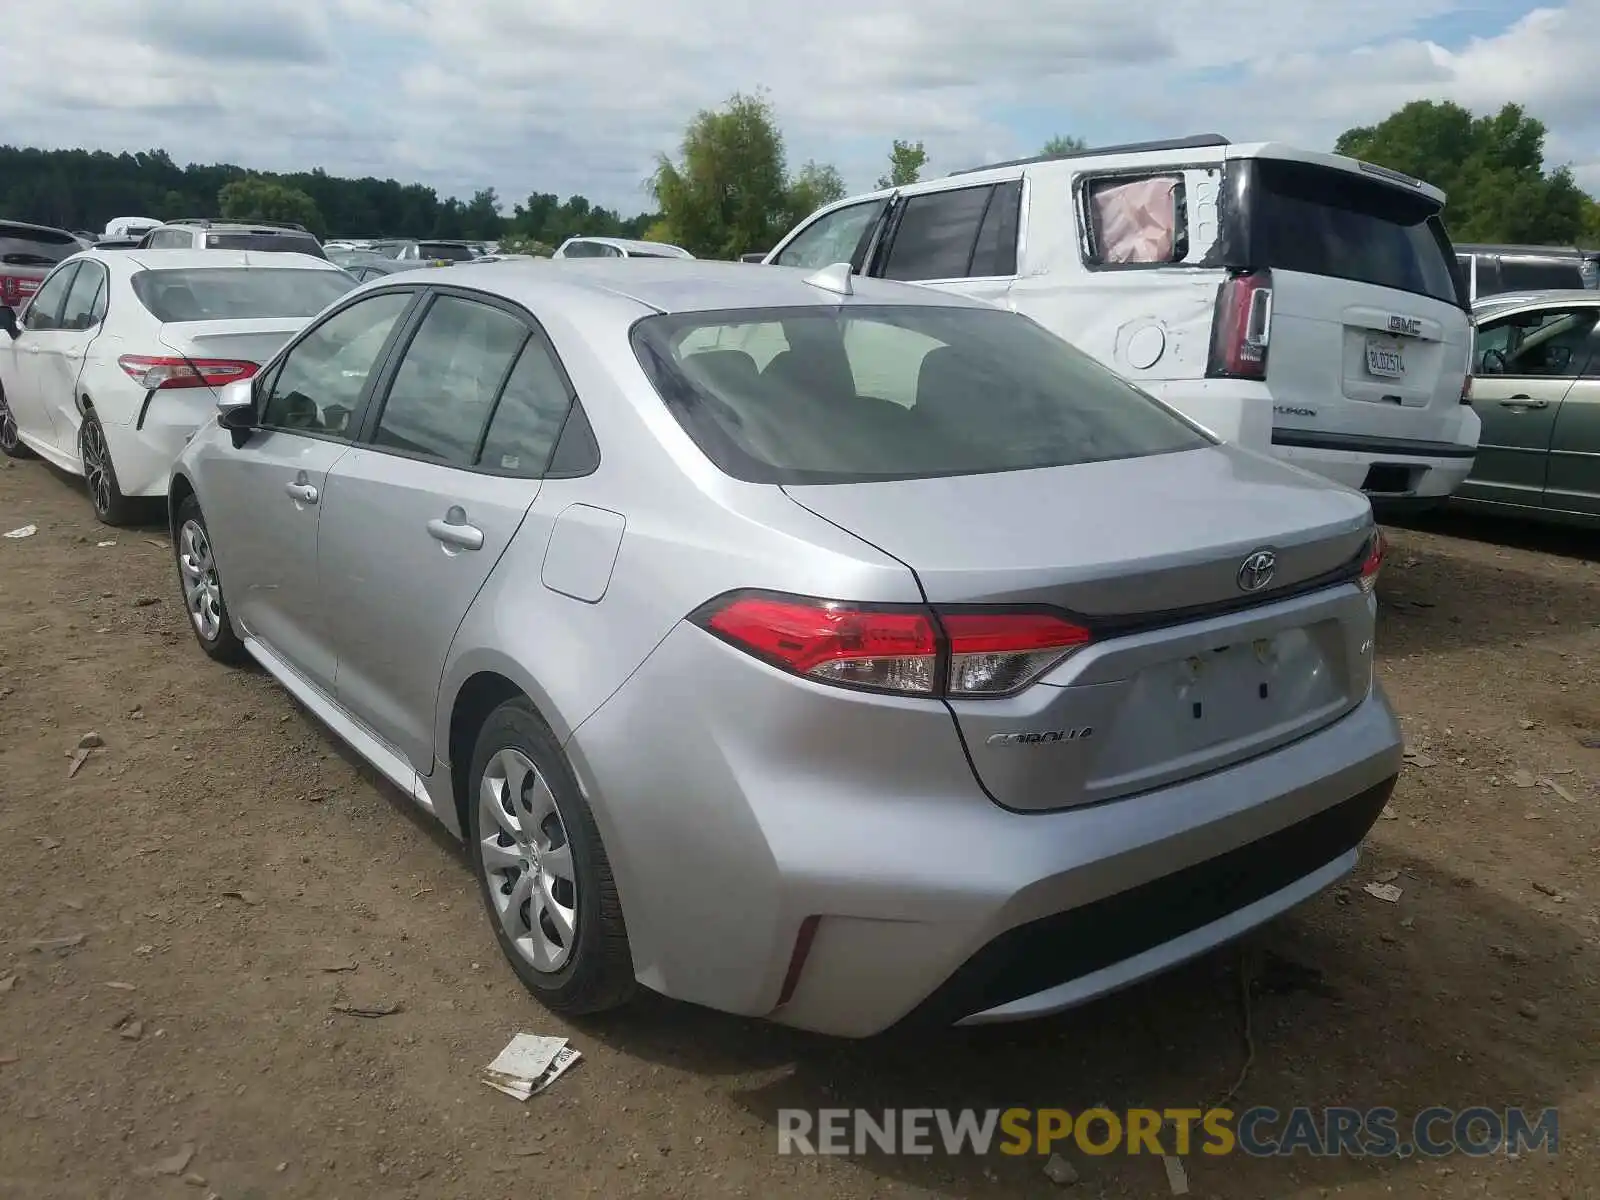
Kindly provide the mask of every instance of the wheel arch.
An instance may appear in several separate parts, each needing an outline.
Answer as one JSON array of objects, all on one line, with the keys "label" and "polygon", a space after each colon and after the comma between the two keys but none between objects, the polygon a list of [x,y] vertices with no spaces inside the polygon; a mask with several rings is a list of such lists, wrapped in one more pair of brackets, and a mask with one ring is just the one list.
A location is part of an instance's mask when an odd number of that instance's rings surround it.
[{"label": "wheel arch", "polygon": [[175,544],[177,537],[177,513],[183,502],[190,497],[196,495],[195,487],[185,474],[180,472],[174,474],[170,479],[167,498],[167,520],[169,533]]}]

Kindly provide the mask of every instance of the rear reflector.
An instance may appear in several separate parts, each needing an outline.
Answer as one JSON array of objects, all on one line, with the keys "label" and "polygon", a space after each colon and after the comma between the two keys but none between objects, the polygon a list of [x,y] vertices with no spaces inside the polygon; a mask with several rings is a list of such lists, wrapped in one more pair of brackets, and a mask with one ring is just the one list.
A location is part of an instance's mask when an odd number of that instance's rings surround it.
[{"label": "rear reflector", "polygon": [[156,357],[124,354],[118,360],[119,365],[129,377],[148,390],[206,387],[218,387],[253,376],[260,367],[257,363],[242,360],[192,359],[181,357]]},{"label": "rear reflector", "polygon": [[783,669],[817,681],[860,690],[935,697],[976,698],[1003,696],[1020,690],[1091,639],[1090,631],[1052,612],[1037,610],[930,609],[917,606],[862,605],[769,593],[737,593],[711,602],[690,618],[696,624],[738,648]]},{"label": "rear reflector", "polygon": [[1207,376],[1259,380],[1265,379],[1272,318],[1272,279],[1270,270],[1260,270],[1231,277],[1219,287],[1214,316],[1212,342],[1207,370]]},{"label": "rear reflector", "polygon": [[1376,587],[1386,553],[1386,540],[1381,528],[1375,528],[1367,544],[1366,552],[1361,565],[1358,583],[1363,592],[1371,593]]}]

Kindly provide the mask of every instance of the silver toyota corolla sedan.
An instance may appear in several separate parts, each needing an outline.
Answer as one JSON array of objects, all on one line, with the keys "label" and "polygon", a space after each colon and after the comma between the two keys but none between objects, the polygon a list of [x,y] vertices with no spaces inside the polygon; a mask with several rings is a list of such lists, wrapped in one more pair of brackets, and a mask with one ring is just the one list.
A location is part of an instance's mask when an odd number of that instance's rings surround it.
[{"label": "silver toyota corolla sedan", "polygon": [[390,277],[346,294],[249,381],[232,385],[175,466],[169,493],[178,572],[200,646],[216,660],[254,659],[412,799],[467,842],[496,938],[521,979],[553,1010],[575,1014],[618,1006],[639,985],[688,1001],[838,1035],[865,1036],[901,1023],[999,1022],[1062,1010],[1193,957],[1301,902],[1349,871],[1400,769],[1399,728],[1373,675],[1374,589],[1384,547],[1363,496],[1218,442],[1021,315],[912,285],[736,263],[603,261],[476,266]]}]

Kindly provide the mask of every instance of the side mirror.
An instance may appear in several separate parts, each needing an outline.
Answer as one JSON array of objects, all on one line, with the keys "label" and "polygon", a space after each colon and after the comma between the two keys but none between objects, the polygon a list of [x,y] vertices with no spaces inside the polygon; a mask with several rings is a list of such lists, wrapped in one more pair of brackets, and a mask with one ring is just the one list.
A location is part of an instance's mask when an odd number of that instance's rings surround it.
[{"label": "side mirror", "polygon": [[219,421],[223,427],[234,431],[247,430],[254,426],[255,418],[253,380],[241,379],[224,385],[218,393],[217,406]]},{"label": "side mirror", "polygon": [[18,338],[20,329],[16,312],[11,306],[0,306],[0,327],[13,339]]}]

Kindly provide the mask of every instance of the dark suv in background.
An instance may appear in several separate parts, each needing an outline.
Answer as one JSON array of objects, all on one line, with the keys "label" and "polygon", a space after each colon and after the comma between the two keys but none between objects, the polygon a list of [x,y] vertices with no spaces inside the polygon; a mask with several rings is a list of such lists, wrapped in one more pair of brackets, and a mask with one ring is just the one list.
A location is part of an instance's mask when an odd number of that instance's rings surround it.
[{"label": "dark suv in background", "polygon": [[39,284],[57,263],[85,248],[87,244],[66,230],[17,222],[0,221],[0,306],[17,309],[34,294]]},{"label": "dark suv in background", "polygon": [[1457,243],[1455,247],[1458,265],[1472,301],[1492,295],[1553,290],[1600,289],[1600,251],[1568,247],[1471,244]]},{"label": "dark suv in background", "polygon": [[139,244],[144,249],[220,249],[302,253],[326,260],[327,256],[317,238],[302,225],[276,222],[235,222],[197,218],[170,221],[150,231]]}]

